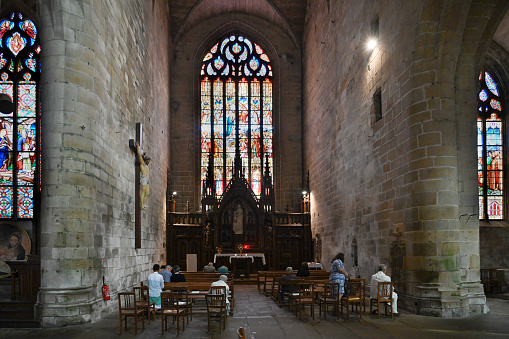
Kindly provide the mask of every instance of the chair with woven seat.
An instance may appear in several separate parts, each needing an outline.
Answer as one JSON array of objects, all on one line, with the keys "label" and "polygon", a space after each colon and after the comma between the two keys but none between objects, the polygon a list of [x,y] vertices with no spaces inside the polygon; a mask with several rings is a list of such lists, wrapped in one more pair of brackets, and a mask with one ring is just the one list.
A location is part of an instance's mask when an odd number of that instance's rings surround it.
[{"label": "chair with woven seat", "polygon": [[173,317],[173,322],[177,321],[177,336],[179,335],[180,329],[180,322],[182,322],[182,330],[185,331],[185,318],[186,314],[185,309],[180,307],[180,300],[181,296],[178,292],[164,291],[161,294],[161,308],[162,330],[162,335],[167,329],[167,317]]},{"label": "chair with woven seat", "polygon": [[179,307],[185,310],[187,321],[189,324],[189,319],[190,317],[192,321],[193,302],[194,301],[189,299],[188,288],[187,286],[174,286],[170,289],[173,291],[179,293],[180,296]]},{"label": "chair with woven seat", "polygon": [[297,286],[297,291],[298,295],[295,299],[296,303],[295,305],[296,309],[296,314],[298,318],[302,318],[302,313],[306,306],[310,306],[310,314],[314,320],[314,302],[315,304],[314,298],[315,294],[314,293],[314,284],[307,282],[299,282]]},{"label": "chair with woven seat", "polygon": [[222,331],[225,327],[227,317],[226,312],[226,298],[225,294],[205,294],[207,307],[208,327],[209,332],[213,321],[217,319],[219,322],[219,333],[222,333]]},{"label": "chair with woven seat", "polygon": [[339,308],[340,304],[339,293],[336,291],[339,291],[339,283],[324,283],[324,291],[318,297],[319,311],[319,315],[321,318],[322,308],[324,313],[324,317],[326,320],[326,316],[328,309],[328,305],[332,305],[334,309],[335,314],[339,319]]},{"label": "chair with woven seat", "polygon": [[345,282],[345,293],[342,297],[340,301],[340,306],[341,314],[343,314],[343,307],[347,308],[346,309],[346,315],[348,319],[350,315],[350,305],[353,313],[354,310],[354,305],[356,310],[358,310],[359,317],[362,318],[365,294],[365,279],[352,279]]},{"label": "chair with woven seat", "polygon": [[156,318],[156,311],[155,304],[154,302],[150,302],[149,294],[149,290],[148,286],[138,286],[140,287],[135,287],[133,288],[135,293],[136,293],[136,299],[137,307],[147,313],[148,318],[148,322],[150,325],[151,317],[151,313],[152,313],[154,317],[154,322]]},{"label": "chair with woven seat", "polygon": [[135,330],[135,334],[137,334],[138,326],[138,320],[141,319],[142,321],[142,327],[144,331],[144,310],[137,307],[136,300],[136,294],[133,292],[119,292],[118,295],[119,307],[120,329],[120,334],[122,334],[122,323],[125,319],[125,329],[127,332],[127,317],[134,317]]},{"label": "chair with woven seat", "polygon": [[373,305],[376,303],[377,307],[378,318],[380,318],[380,305],[383,304],[385,305],[385,315],[388,315],[387,308],[389,305],[391,318],[393,317],[392,306],[393,298],[392,300],[393,288],[393,282],[378,282],[377,298],[370,298],[370,315],[373,311]]}]

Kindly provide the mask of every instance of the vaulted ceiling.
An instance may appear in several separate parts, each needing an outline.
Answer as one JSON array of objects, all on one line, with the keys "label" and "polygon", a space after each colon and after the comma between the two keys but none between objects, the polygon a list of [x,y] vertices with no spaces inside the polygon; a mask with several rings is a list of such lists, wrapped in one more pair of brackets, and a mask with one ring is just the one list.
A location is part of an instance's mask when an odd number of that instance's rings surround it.
[{"label": "vaulted ceiling", "polygon": [[170,12],[170,20],[172,40],[175,42],[188,30],[198,23],[208,18],[223,14],[236,13],[245,13],[263,18],[275,24],[289,34],[297,46],[301,46],[307,4],[307,0],[169,0]]}]

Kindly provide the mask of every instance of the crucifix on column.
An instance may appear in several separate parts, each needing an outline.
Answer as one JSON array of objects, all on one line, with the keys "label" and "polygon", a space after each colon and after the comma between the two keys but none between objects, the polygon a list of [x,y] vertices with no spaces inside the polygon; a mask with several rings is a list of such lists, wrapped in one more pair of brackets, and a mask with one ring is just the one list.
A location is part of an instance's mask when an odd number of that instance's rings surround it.
[{"label": "crucifix on column", "polygon": [[135,248],[141,248],[141,209],[145,210],[147,200],[149,193],[149,170],[148,165],[150,161],[150,157],[146,153],[142,151],[143,133],[141,123],[136,123],[136,140],[132,139],[129,140],[129,146],[137,155],[135,163]]}]

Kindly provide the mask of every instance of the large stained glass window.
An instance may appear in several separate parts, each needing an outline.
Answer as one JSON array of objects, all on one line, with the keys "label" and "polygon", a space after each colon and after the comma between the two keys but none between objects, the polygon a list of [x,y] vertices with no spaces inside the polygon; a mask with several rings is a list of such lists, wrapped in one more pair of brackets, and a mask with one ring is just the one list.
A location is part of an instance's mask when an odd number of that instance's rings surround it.
[{"label": "large stained glass window", "polygon": [[480,89],[478,93],[477,145],[478,159],[478,177],[479,199],[479,218],[483,220],[499,220],[504,218],[504,214],[503,157],[504,150],[503,145],[503,126],[501,96],[500,90],[493,76],[486,71],[482,71],[479,76]]},{"label": "large stained glass window", "polygon": [[204,57],[201,72],[201,174],[202,186],[206,176],[209,160],[213,159],[215,189],[218,197],[222,194],[233,175],[236,146],[240,148],[243,172],[256,196],[260,195],[262,178],[265,158],[268,158],[271,173],[273,166],[273,155],[272,146],[273,142],[272,69],[269,58],[259,45],[247,37],[238,34],[234,34],[223,38],[212,47]]},{"label": "large stained glass window", "polygon": [[38,172],[40,159],[38,149],[39,140],[38,95],[38,84],[40,69],[39,58],[41,49],[37,29],[33,21],[25,17],[20,13],[12,13],[8,18],[0,19],[0,92],[9,96],[14,104],[14,112],[0,112],[0,219],[29,219],[34,217],[34,188],[39,177]]}]

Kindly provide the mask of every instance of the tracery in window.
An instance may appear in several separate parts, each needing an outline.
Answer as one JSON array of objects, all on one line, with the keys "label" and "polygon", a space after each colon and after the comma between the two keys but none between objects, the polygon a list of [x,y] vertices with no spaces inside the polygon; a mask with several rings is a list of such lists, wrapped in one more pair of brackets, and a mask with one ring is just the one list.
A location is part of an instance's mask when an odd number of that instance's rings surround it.
[{"label": "tracery in window", "polygon": [[233,34],[223,38],[212,47],[203,59],[201,74],[201,182],[205,181],[211,151],[213,156],[216,197],[220,196],[233,176],[236,147],[240,148],[243,172],[256,196],[260,196],[265,157],[267,157],[271,171],[273,167],[273,156],[272,147],[273,139],[272,94],[272,68],[269,58],[260,46],[249,38],[238,34]]},{"label": "tracery in window", "polygon": [[40,69],[39,58],[41,50],[37,29],[33,21],[25,17],[20,13],[12,13],[9,18],[0,19],[0,92],[6,94],[12,99],[15,108],[13,112],[0,112],[0,219],[29,219],[34,217],[34,187],[39,177],[37,173],[40,166],[40,159],[38,151],[39,137],[38,100],[38,84]]},{"label": "tracery in window", "polygon": [[499,220],[504,218],[503,173],[503,114],[499,88],[493,76],[489,73],[485,71],[481,71],[479,78],[480,88],[478,94],[477,144],[478,160],[479,213],[479,218],[483,220]]}]

